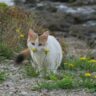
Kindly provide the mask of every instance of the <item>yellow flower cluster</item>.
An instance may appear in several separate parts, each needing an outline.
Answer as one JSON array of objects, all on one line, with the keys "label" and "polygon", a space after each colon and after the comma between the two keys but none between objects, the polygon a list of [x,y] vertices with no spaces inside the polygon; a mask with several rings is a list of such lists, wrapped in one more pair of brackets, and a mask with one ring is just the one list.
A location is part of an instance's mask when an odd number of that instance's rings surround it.
[{"label": "yellow flower cluster", "polygon": [[94,59],[88,61],[91,63],[96,63],[96,60]]},{"label": "yellow flower cluster", "polygon": [[96,79],[96,75],[92,75],[91,73],[87,72],[83,75],[85,75],[85,77],[91,77],[95,79]]},{"label": "yellow flower cluster", "polygon": [[85,73],[85,77],[91,77],[91,73],[87,72]]},{"label": "yellow flower cluster", "polygon": [[17,33],[21,33],[20,28],[17,28],[16,31]]},{"label": "yellow flower cluster", "polygon": [[24,38],[24,34],[20,34],[20,37],[23,38]]},{"label": "yellow flower cluster", "polygon": [[89,59],[85,57],[81,57],[80,60],[86,60],[91,63],[96,63],[96,60],[94,59]]},{"label": "yellow flower cluster", "polygon": [[85,57],[81,57],[80,60],[87,60],[87,58]]},{"label": "yellow flower cluster", "polygon": [[[49,53],[49,49],[47,48],[46,49],[45,47],[44,52],[46,55]],[[37,49],[35,48],[30,49],[33,51],[31,52],[37,52]]]},{"label": "yellow flower cluster", "polygon": [[96,75],[94,77],[96,80]]},{"label": "yellow flower cluster", "polygon": [[22,33],[20,28],[17,28],[16,31],[19,35],[19,38],[24,38],[25,37],[23,33]]},{"label": "yellow flower cluster", "polygon": [[35,48],[30,49],[33,51],[31,52],[37,52],[37,49]]},{"label": "yellow flower cluster", "polygon": [[74,64],[69,64],[69,67],[73,68],[74,66]]},{"label": "yellow flower cluster", "polygon": [[49,49],[48,48],[44,48],[44,51],[46,55],[49,53]]}]

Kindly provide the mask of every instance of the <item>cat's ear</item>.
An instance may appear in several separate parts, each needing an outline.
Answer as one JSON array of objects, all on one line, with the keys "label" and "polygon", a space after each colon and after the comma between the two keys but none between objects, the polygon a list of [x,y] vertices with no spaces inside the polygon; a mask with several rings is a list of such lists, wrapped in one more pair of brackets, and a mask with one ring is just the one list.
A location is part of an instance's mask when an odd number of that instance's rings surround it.
[{"label": "cat's ear", "polygon": [[37,35],[36,34],[32,29],[29,29],[28,36],[28,38],[32,37],[31,38]]},{"label": "cat's ear", "polygon": [[43,39],[47,41],[49,35],[49,31],[44,32],[42,35],[41,35]]}]

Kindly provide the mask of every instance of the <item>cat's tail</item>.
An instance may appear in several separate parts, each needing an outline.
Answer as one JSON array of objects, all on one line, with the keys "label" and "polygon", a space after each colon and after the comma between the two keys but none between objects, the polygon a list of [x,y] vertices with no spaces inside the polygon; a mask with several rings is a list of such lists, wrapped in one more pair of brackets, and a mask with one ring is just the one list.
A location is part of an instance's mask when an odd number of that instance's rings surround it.
[{"label": "cat's tail", "polygon": [[30,50],[28,48],[24,50],[19,54],[18,54],[15,60],[15,63],[18,64],[22,63],[26,58],[30,56]]}]

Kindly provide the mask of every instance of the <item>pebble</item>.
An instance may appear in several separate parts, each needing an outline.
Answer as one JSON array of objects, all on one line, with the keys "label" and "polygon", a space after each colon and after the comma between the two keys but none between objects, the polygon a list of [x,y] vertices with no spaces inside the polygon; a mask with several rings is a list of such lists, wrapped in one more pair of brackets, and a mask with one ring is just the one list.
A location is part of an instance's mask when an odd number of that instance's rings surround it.
[{"label": "pebble", "polygon": [[23,90],[20,94],[20,96],[28,96],[28,93],[24,91]]}]

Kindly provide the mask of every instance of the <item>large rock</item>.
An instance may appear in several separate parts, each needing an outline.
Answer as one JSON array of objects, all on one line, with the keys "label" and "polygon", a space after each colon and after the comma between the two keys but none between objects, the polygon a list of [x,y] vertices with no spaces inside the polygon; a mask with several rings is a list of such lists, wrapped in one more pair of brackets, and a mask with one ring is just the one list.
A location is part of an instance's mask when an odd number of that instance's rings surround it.
[{"label": "large rock", "polygon": [[[85,40],[88,44],[89,45],[92,47],[95,47],[92,45],[95,45],[96,41],[95,42],[96,36],[96,7],[95,5],[89,6],[73,6],[70,4],[62,3],[60,3],[64,1],[62,0],[46,0],[48,1],[41,0],[38,0],[34,1],[39,3],[32,4],[34,5],[28,7],[28,6],[26,7],[25,5],[25,9],[27,9],[32,12],[35,12],[37,17],[37,22],[38,20],[39,24],[44,26],[45,27],[46,27],[53,32],[54,31],[58,31],[58,35],[59,34],[63,35],[66,33],[68,35],[74,36],[81,39]],[[96,0],[76,0],[76,3],[79,4],[79,2],[82,2],[82,4],[95,4],[95,2]],[[50,1],[54,1],[55,2],[50,2]],[[60,1],[61,2],[56,2],[56,1]],[[32,2],[31,0],[29,1]],[[28,0],[27,2],[29,2]],[[62,34],[60,33],[62,32]],[[87,2],[89,3],[86,3]]]},{"label": "large rock", "polygon": [[96,0],[76,0],[75,4],[80,5],[87,5],[92,4],[96,4]]},{"label": "large rock", "polygon": [[[96,0],[45,0],[47,1],[60,2],[76,2],[78,4],[95,4],[96,2]],[[20,1],[25,1],[25,3],[30,3],[39,2],[46,1],[44,0],[22,0]]]},{"label": "large rock", "polygon": [[58,12],[54,13],[44,11],[42,12],[37,12],[38,17],[36,18],[38,18],[40,23],[44,26],[48,28],[52,31],[63,31],[68,32],[69,28],[74,21],[74,19],[69,15],[68,17],[67,14],[62,13]]},{"label": "large rock", "polygon": [[85,40],[90,47],[96,47],[96,25],[94,25],[88,24],[90,25],[86,24],[80,24],[78,25],[72,25],[69,30],[70,30],[70,33],[71,35],[79,38]]},{"label": "large rock", "polygon": [[83,5],[96,4],[96,0],[49,0],[49,1],[62,2],[70,2],[68,3],[72,2],[75,2],[75,4],[82,5]]},{"label": "large rock", "polygon": [[77,0],[51,0],[49,1],[60,2],[73,2]]},{"label": "large rock", "polygon": [[90,5],[96,4],[96,0],[14,0],[14,3],[17,5],[22,5],[22,3],[25,4],[33,5],[33,4],[45,2],[51,2],[51,3],[55,2],[68,3],[72,3],[74,6],[74,4],[77,5],[88,5],[92,4]]}]

